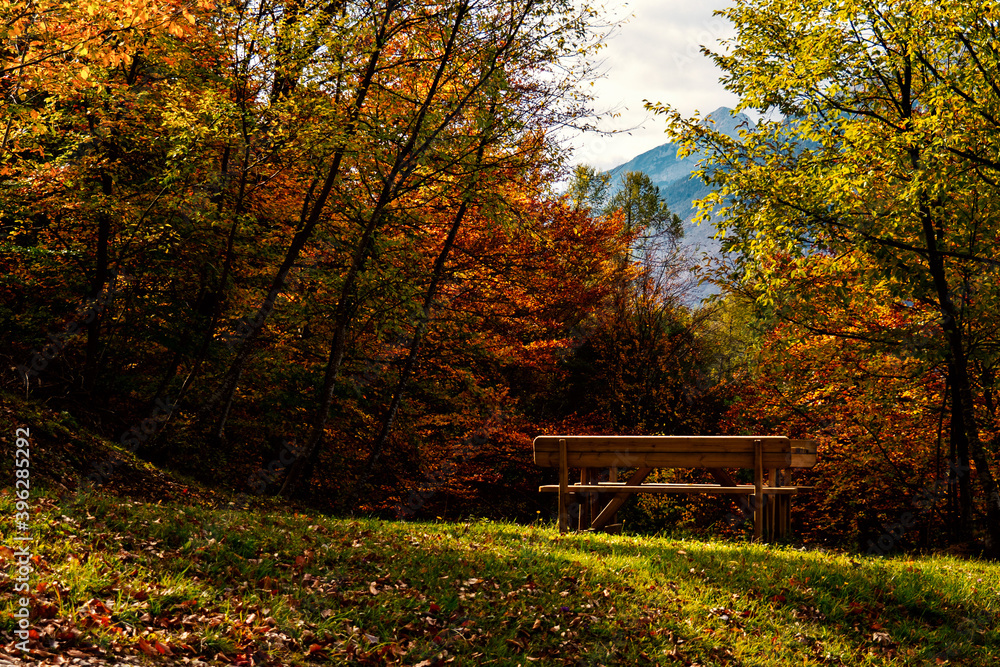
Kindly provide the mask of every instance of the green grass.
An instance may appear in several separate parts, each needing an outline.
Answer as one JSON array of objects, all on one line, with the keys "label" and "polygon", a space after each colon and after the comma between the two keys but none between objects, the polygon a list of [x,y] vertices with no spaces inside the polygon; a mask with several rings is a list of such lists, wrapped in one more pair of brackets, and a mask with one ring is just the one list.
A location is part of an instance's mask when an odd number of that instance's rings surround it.
[{"label": "green grass", "polygon": [[[484,521],[459,524],[340,520],[290,513],[252,513],[170,504],[150,504],[93,494],[69,495],[61,506],[53,499],[37,499],[33,627],[41,634],[34,646],[49,653],[155,654],[164,651],[217,664],[323,664],[391,664],[520,665],[989,665],[1000,664],[1000,565],[945,557],[881,559],[759,545],[593,534],[560,535],[550,526],[522,526]],[[0,551],[3,640],[12,639],[14,601],[9,552]],[[12,534],[13,496],[0,494],[0,531]]]}]

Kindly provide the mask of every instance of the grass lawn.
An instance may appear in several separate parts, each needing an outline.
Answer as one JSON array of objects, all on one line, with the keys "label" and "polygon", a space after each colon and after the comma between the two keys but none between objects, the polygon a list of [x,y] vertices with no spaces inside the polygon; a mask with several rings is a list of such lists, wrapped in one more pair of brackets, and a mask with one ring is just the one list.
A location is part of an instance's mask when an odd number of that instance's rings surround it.
[{"label": "grass lawn", "polygon": [[[734,542],[707,542],[598,534],[560,535],[551,525],[523,526],[483,521],[454,524],[334,519],[273,511],[243,512],[180,504],[149,504],[92,493],[35,499],[35,554],[31,601],[35,634],[30,657],[14,648],[14,560],[8,539],[0,549],[3,641],[7,653],[32,665],[98,656],[107,661],[132,655],[157,664],[302,665],[306,664],[497,665],[1000,665],[1000,565],[945,557],[880,559]],[[0,496],[0,531],[13,534],[14,497],[7,489]]]}]

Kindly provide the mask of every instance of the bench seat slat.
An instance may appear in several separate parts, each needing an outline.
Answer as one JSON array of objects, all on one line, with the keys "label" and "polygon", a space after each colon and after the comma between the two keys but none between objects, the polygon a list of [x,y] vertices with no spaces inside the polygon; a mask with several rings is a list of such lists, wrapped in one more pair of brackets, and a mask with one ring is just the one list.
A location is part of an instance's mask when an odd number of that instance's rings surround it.
[{"label": "bench seat slat", "polygon": [[[701,451],[669,452],[595,451],[577,451],[567,451],[567,464],[572,468],[617,466],[622,467],[685,468],[754,468],[754,456],[753,452],[741,453],[707,452]],[[799,455],[777,452],[765,452],[763,456],[764,467],[772,468],[801,467],[792,463],[808,463],[808,455]],[[535,463],[540,466],[559,467],[559,453],[535,450]]]},{"label": "bench seat slat", "polygon": [[763,451],[763,465],[767,468],[810,468],[816,465],[816,442],[811,440],[791,440],[783,436],[538,436],[534,441],[534,459],[538,466],[559,467],[559,441],[565,442],[568,466],[577,468],[606,467],[719,468],[754,468],[756,464],[754,442],[760,440]]},{"label": "bench seat slat", "polygon": [[[743,485],[732,487],[708,484],[675,484],[609,485],[605,484],[591,485],[574,484],[567,487],[569,493],[597,492],[608,493],[634,492],[649,493],[709,493],[754,495],[755,489],[754,485]],[[762,489],[764,495],[779,495],[794,494],[806,487],[783,486],[781,487],[766,487]],[[544,485],[539,487],[539,492],[559,492],[559,485]]]}]

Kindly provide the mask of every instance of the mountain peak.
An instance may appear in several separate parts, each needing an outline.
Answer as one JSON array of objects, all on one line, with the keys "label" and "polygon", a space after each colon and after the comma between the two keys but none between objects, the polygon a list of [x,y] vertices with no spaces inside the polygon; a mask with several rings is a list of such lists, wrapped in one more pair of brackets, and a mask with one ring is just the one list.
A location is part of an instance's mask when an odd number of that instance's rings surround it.
[{"label": "mountain peak", "polygon": [[[689,153],[681,158],[678,153],[679,145],[672,143],[666,143],[649,150],[606,172],[613,177],[611,189],[617,188],[618,176],[629,171],[641,171],[648,175],[654,184],[660,188],[660,193],[670,210],[689,223],[697,213],[692,202],[706,196],[710,191],[708,186],[698,178],[691,176],[698,168],[699,162],[704,156],[697,152]],[[752,130],[756,125],[752,119],[741,113],[736,113],[729,107],[722,106],[700,119],[702,124],[734,139],[739,139],[739,130]],[[683,242],[712,256],[720,255],[719,242],[711,237],[715,232],[714,225],[704,224],[697,226],[686,224]],[[704,286],[696,293],[699,298],[713,292],[712,288]]]},{"label": "mountain peak", "polygon": [[721,106],[702,119],[702,124],[710,127],[732,138],[739,138],[739,129],[752,130],[756,124],[749,117],[742,113],[736,113],[730,108],[725,106]]},{"label": "mountain peak", "polygon": [[719,118],[727,118],[733,113],[733,109],[729,107],[725,106],[720,106],[708,115],[707,118],[710,119],[715,120]]},{"label": "mountain peak", "polygon": [[[692,180],[691,175],[698,167],[698,162],[704,157],[699,152],[691,153],[682,158],[678,154],[679,145],[672,143],[665,143],[641,154],[629,161],[612,169],[608,172],[614,179],[628,171],[640,171],[646,173],[654,183],[660,187],[662,195],[670,208],[684,219],[690,220],[696,212],[692,207],[691,200],[704,196],[708,191],[706,186],[696,179]],[[739,129],[753,129],[756,125],[749,117],[741,113],[736,113],[729,107],[721,106],[701,119],[701,123],[734,139],[739,139]]]}]

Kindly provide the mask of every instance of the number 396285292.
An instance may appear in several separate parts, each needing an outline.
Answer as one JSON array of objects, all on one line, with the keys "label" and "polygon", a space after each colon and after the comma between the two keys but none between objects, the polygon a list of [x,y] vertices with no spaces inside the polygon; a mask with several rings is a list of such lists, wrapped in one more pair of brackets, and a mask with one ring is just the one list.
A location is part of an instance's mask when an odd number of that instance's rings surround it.
[{"label": "number 396285292", "polygon": [[31,432],[26,428],[19,428],[16,430],[15,473],[16,479],[15,483],[17,500],[16,507],[18,511],[15,519],[25,522],[28,518],[28,505],[27,500],[29,496],[30,458],[30,444],[28,440]]}]

